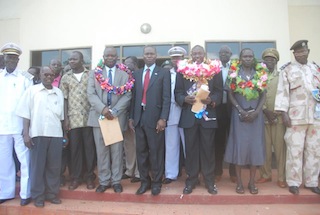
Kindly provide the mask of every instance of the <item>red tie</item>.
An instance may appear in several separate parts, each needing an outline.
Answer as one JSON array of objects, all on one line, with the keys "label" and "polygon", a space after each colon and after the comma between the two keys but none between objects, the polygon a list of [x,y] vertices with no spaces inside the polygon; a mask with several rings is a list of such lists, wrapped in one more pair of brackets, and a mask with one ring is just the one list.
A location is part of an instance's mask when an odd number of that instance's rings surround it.
[{"label": "red tie", "polygon": [[150,69],[148,68],[147,67],[146,72],[144,77],[144,81],[143,94],[142,102],[145,106],[146,104],[146,94],[148,87],[150,79]]}]

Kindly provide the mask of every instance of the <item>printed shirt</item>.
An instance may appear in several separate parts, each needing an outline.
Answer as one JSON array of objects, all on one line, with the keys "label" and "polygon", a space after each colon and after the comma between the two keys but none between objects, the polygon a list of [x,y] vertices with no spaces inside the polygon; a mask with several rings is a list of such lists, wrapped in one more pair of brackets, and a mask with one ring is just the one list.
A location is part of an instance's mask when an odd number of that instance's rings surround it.
[{"label": "printed shirt", "polygon": [[280,73],[278,87],[275,102],[275,110],[280,111],[288,112],[292,125],[315,124],[320,124],[320,120],[315,120],[314,117],[315,106],[316,102],[312,95],[311,91],[319,86],[320,86],[320,73],[314,64],[308,62],[308,63],[303,65],[295,61],[290,64]]},{"label": "printed shirt", "polygon": [[50,90],[44,87],[45,86],[41,83],[28,88],[21,98],[17,107],[16,114],[19,116],[30,120],[30,134],[31,138],[40,136],[47,137],[63,137],[61,121],[64,119],[63,102],[63,94],[59,88],[54,87]]},{"label": "printed shirt", "polygon": [[89,75],[89,71],[85,69],[81,78],[80,83],[73,73],[73,70],[68,71],[61,79],[60,88],[63,93],[64,97],[68,103],[68,110],[67,112],[70,123],[71,129],[82,127],[86,127],[87,125],[88,117],[90,106],[87,96],[87,88]]},{"label": "printed shirt", "polygon": [[0,100],[2,105],[0,105],[0,135],[17,134],[21,134],[23,126],[22,122],[22,118],[18,117],[15,113],[16,108],[19,101],[21,97],[28,87],[33,85],[32,79],[29,79],[24,76],[21,71],[16,70],[9,74],[5,69],[0,71]]}]

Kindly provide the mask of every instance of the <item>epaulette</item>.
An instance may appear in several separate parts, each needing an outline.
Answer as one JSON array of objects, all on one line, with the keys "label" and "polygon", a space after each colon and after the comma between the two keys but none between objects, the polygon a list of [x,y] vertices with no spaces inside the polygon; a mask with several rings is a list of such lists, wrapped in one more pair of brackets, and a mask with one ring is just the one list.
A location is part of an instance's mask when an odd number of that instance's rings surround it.
[{"label": "epaulette", "polygon": [[30,80],[31,80],[35,77],[33,75],[26,71],[21,71],[20,73],[25,77]]},{"label": "epaulette", "polygon": [[280,67],[280,70],[282,70],[286,68],[287,66],[291,64],[291,62],[289,62]]},{"label": "epaulette", "polygon": [[317,63],[316,63],[313,61],[312,63],[316,66],[319,71],[320,67]]}]

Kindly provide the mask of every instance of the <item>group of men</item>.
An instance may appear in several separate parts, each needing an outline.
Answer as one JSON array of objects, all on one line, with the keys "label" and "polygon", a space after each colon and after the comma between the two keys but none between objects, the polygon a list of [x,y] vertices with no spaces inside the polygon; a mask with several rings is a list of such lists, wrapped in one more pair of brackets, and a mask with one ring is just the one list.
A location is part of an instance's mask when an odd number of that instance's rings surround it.
[{"label": "group of men", "polygon": [[[62,75],[60,61],[53,59],[50,63],[50,67],[42,67],[40,71],[41,84],[33,85],[32,79],[16,69],[22,51],[16,44],[8,43],[2,47],[1,51],[4,55],[5,68],[0,72],[0,99],[6,103],[0,109],[0,162],[6,163],[0,171],[0,204],[15,197],[15,169],[12,155],[14,147],[21,165],[21,179],[20,194],[22,206],[29,204],[32,198],[36,207],[44,207],[45,200],[55,204],[61,204],[58,194],[60,185],[65,185],[63,174],[68,162],[71,181],[68,190],[74,190],[85,181],[88,189],[96,189],[97,193],[102,193],[112,187],[115,193],[123,192],[121,179],[131,178],[132,182],[142,182],[135,194],[140,195],[151,189],[151,195],[158,195],[161,191],[161,186],[176,180],[179,174],[179,156],[185,157],[185,169],[187,176],[183,193],[189,195],[199,183],[199,174],[202,173],[205,187],[210,194],[217,194],[216,182],[221,181],[224,151],[230,125],[231,104],[228,100],[225,88],[232,53],[230,47],[222,46],[218,55],[222,63],[221,72],[208,81],[209,96],[201,101],[206,107],[207,118],[196,118],[191,109],[197,98],[187,93],[196,82],[185,79],[183,75],[177,72],[177,63],[185,57],[187,53],[182,47],[173,47],[167,52],[171,57],[171,70],[156,66],[157,52],[153,46],[145,46],[143,50],[144,68],[138,69],[137,57],[128,57],[124,62],[127,68],[117,63],[118,57],[117,50],[112,47],[106,47],[103,54],[103,66],[89,72],[83,65],[83,54],[78,51],[72,52],[69,61],[70,70]],[[295,43],[290,49],[294,51],[295,61],[287,65],[278,73],[277,64],[280,55],[276,49],[271,48],[264,51],[262,57],[269,70],[269,83],[265,108],[266,164],[260,169],[261,177],[257,182],[263,183],[271,180],[271,168],[272,146],[275,152],[278,171],[278,186],[283,188],[288,185],[290,193],[297,194],[304,178],[305,187],[320,195],[318,180],[320,160],[319,149],[320,144],[319,119],[314,118],[317,103],[310,92],[320,86],[320,68],[315,64],[308,61],[309,50],[306,41],[302,40]],[[105,145],[99,122],[103,118],[107,120],[118,119],[125,140],[109,145]],[[206,53],[202,46],[196,45],[190,50],[191,61],[195,64],[204,64]],[[229,170],[231,181],[236,182],[234,166],[230,163]],[[94,168],[97,163],[99,184],[96,188]],[[120,91],[134,78],[134,88]],[[126,158],[126,169],[123,175],[123,150]],[[180,143],[184,146],[180,156]]]}]

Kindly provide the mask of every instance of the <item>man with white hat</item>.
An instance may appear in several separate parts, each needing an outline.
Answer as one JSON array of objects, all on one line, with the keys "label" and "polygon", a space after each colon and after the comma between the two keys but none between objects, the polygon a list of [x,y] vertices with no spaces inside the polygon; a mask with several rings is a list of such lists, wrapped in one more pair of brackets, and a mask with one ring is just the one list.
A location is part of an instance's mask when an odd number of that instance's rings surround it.
[{"label": "man with white hat", "polygon": [[167,126],[165,130],[165,179],[163,180],[163,184],[168,184],[177,179],[179,172],[179,167],[180,145],[180,139],[183,144],[184,149],[184,133],[182,128],[178,128],[181,112],[181,107],[175,102],[174,92],[176,80],[176,74],[177,62],[183,59],[187,52],[183,47],[175,46],[168,50],[168,54],[170,55],[173,68],[170,69],[171,79],[171,102],[169,115],[169,119],[167,123]]},{"label": "man with white hat", "polygon": [[7,43],[0,50],[4,57],[5,68],[0,71],[0,99],[3,105],[0,106],[0,164],[3,164],[0,169],[0,204],[15,197],[15,166],[13,158],[13,147],[14,147],[18,158],[21,164],[21,175],[20,188],[21,206],[29,204],[31,200],[30,197],[29,161],[29,150],[24,143],[22,133],[23,123],[22,119],[15,114],[15,110],[19,100],[22,95],[27,88],[32,85],[32,78],[27,78],[21,71],[17,70],[17,65],[19,61],[19,57],[22,52],[19,46],[13,43]]}]

